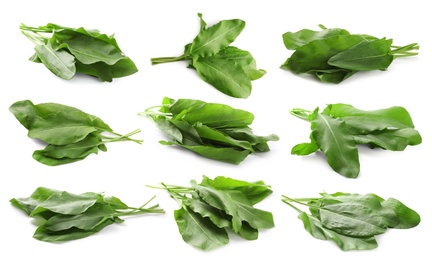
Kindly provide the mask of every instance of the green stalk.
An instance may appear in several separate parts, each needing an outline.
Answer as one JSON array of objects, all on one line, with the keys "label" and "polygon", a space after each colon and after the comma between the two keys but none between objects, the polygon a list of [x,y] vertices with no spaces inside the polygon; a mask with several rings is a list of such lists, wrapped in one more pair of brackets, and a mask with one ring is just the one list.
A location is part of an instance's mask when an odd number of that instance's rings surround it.
[{"label": "green stalk", "polygon": [[299,118],[304,120],[309,121],[309,117],[312,112],[313,111],[307,110],[306,110],[298,108],[295,108],[291,110],[290,113],[291,114]]},{"label": "green stalk", "polygon": [[282,198],[281,201],[286,204],[290,206],[290,207],[294,209],[299,213],[303,213],[304,211],[301,210],[289,202],[287,201],[291,200],[287,197],[283,195],[282,194]]},{"label": "green stalk", "polygon": [[184,56],[186,55],[180,55],[182,56],[174,57],[165,57],[151,58],[151,61],[152,65],[156,65],[157,64],[173,62],[180,61],[189,60]]},{"label": "green stalk", "polygon": [[152,198],[140,207],[138,208],[129,207],[129,209],[132,211],[118,211],[114,214],[112,215],[115,217],[125,216],[138,215],[148,213],[153,213],[164,214],[165,212],[163,209],[159,208],[159,204],[157,204],[148,208],[144,208],[157,196],[153,196]]},{"label": "green stalk", "polygon": [[101,137],[109,140],[104,140],[104,144],[106,142],[112,142],[127,141],[131,141],[135,142],[139,144],[142,144],[143,140],[139,140],[130,138],[129,137],[138,133],[142,131],[139,129],[137,129],[127,134],[123,135],[117,133],[112,131],[108,133],[110,133],[115,135],[119,137],[110,137],[101,135]]},{"label": "green stalk", "polygon": [[413,52],[411,51],[418,50],[419,50],[419,47],[417,43],[413,43],[405,46],[399,47],[401,46],[391,46],[392,48],[396,48],[391,51],[388,53],[394,56],[394,58],[403,57],[419,55],[418,54],[417,52]]}]

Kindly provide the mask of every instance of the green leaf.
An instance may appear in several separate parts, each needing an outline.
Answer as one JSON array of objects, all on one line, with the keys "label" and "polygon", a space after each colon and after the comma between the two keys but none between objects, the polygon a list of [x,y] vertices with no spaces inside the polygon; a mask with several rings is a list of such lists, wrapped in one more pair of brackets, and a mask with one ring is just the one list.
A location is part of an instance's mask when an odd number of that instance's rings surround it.
[{"label": "green leaf", "polygon": [[[197,105],[193,105],[179,113],[175,117],[175,119],[182,120],[187,122],[192,125],[199,122],[207,126],[212,127],[220,128],[231,127],[242,127],[253,123],[254,115],[247,111],[233,108],[227,105],[214,103],[197,103]],[[182,103],[185,101],[183,99],[179,99],[173,106],[174,107],[178,102]]]},{"label": "green leaf", "polygon": [[245,140],[249,142],[253,145],[255,145],[265,143],[269,141],[278,141],[279,139],[278,135],[273,134],[266,136],[260,136],[256,135],[253,133],[251,128],[246,126],[247,127],[226,127],[218,129],[233,138],[240,140]]},{"label": "green leaf", "polygon": [[356,71],[349,70],[343,69],[329,69],[325,70],[314,70],[310,72],[316,76],[322,82],[337,84],[350,77],[354,74],[358,72]]},{"label": "green leaf", "polygon": [[192,210],[193,212],[197,213],[202,216],[201,217],[205,218],[209,218],[213,224],[220,228],[230,227],[231,226],[231,222],[222,215],[220,210],[214,207],[213,207],[199,199],[192,199],[184,197],[181,202],[188,207],[188,209]]},{"label": "green leaf", "polygon": [[368,237],[384,233],[387,228],[387,223],[386,219],[372,209],[364,205],[353,203],[336,203],[338,204],[327,205],[320,208],[319,214],[322,225],[327,228],[337,232],[337,233],[354,237]]},{"label": "green leaf", "polygon": [[52,73],[61,78],[68,80],[74,76],[76,72],[75,63],[75,57],[66,51],[62,50],[56,50],[52,48],[51,44],[47,43],[47,44],[36,45],[35,50],[39,59]]},{"label": "green leaf", "polygon": [[205,58],[201,58],[193,61],[193,65],[196,69],[199,76],[206,82],[213,86],[220,91],[225,94],[237,98],[246,98],[250,96],[252,84],[250,79],[248,76],[240,66],[234,62],[227,60],[217,59],[212,56]]},{"label": "green leaf", "polygon": [[30,216],[35,216],[45,211],[50,211],[55,213],[64,214],[75,215],[80,214],[88,210],[89,208],[102,199],[102,197],[100,194],[92,193],[87,193],[78,195],[70,193],[64,191],[59,193],[55,193],[41,203],[31,212]]},{"label": "green leaf", "polygon": [[331,117],[327,115],[318,113],[318,109],[316,109],[311,116],[311,126],[313,138],[320,149],[327,157],[327,161],[334,171],[346,177],[355,178],[358,176],[360,169],[358,154],[358,150],[354,139],[349,132],[349,131],[345,122]]},{"label": "green leaf", "polygon": [[254,151],[251,145],[248,141],[237,140],[226,135],[224,133],[209,127],[200,123],[198,123],[194,125],[194,127],[197,131],[197,132],[202,139],[211,143],[215,145],[223,145],[242,148],[242,149],[247,150],[252,153],[254,152]]},{"label": "green leaf", "polygon": [[37,206],[47,199],[53,195],[62,192],[60,191],[51,189],[44,187],[39,187],[32,193],[30,197],[26,198],[14,198],[9,201],[15,206],[23,211],[28,215],[30,216],[31,214]]},{"label": "green leaf", "polygon": [[291,154],[296,155],[303,156],[311,154],[319,150],[319,148],[312,134],[310,136],[310,143],[304,143],[298,144],[293,147],[291,151]]},{"label": "green leaf", "polygon": [[255,229],[267,228],[273,228],[274,226],[273,216],[271,212],[266,211],[258,209],[253,207],[253,205],[244,194],[240,191],[232,190],[227,192],[233,201],[234,201],[238,216],[241,218],[242,222],[247,222],[251,227]]},{"label": "green leaf", "polygon": [[376,70],[384,70],[388,68],[392,62],[394,58],[389,52],[391,51],[392,40],[382,39],[377,40],[369,41],[363,41],[353,46],[345,51],[339,53],[335,55],[328,60],[328,64],[341,68],[351,70],[363,71]]},{"label": "green leaf", "polygon": [[34,122],[39,116],[39,112],[36,106],[29,100],[21,100],[23,101],[18,101],[14,103],[9,107],[9,111],[14,114],[16,118],[25,128],[29,130],[32,126]]},{"label": "green leaf", "polygon": [[233,179],[228,177],[220,176],[217,177],[213,180],[203,175],[203,179],[200,184],[201,186],[212,187],[219,190],[227,190],[240,191],[249,201],[253,205],[261,201],[273,193],[272,192],[271,188],[262,181],[253,182],[249,182]]},{"label": "green leaf", "polygon": [[343,29],[335,28],[333,29],[325,29],[321,31],[315,31],[307,29],[304,29],[294,33],[292,32],[287,32],[283,34],[283,40],[286,48],[290,50],[296,50],[297,48],[307,44],[312,41],[317,40],[333,37],[341,35],[349,35],[350,33]]},{"label": "green leaf", "polygon": [[182,236],[183,240],[187,243],[191,245],[199,248],[206,251],[219,247],[228,243],[229,239],[227,233],[223,228],[219,228],[211,222],[209,218],[204,218],[199,214],[192,211],[188,208],[183,207],[178,210],[174,210],[174,217],[178,226],[179,231]]},{"label": "green leaf", "polygon": [[373,236],[369,237],[352,237],[343,235],[322,226],[319,220],[303,212],[298,215],[298,217],[303,223],[306,230],[314,237],[321,240],[331,240],[335,242],[343,251],[356,250],[368,250],[373,249],[378,247],[377,242]]},{"label": "green leaf", "polygon": [[405,229],[412,228],[416,226],[420,223],[420,216],[417,212],[406,206],[401,202],[400,201],[393,198],[390,198],[383,202],[382,201],[382,206],[386,208],[392,209],[396,214],[398,218],[399,222],[397,225],[391,227],[394,228],[401,229]]},{"label": "green leaf", "polygon": [[208,57],[217,53],[221,50],[225,48],[234,41],[241,32],[245,26],[245,22],[241,20],[237,19],[231,20],[223,20],[205,30],[200,31],[200,32],[192,42],[190,49],[190,54],[195,57]]},{"label": "green leaf", "polygon": [[60,165],[67,164],[83,160],[86,157],[76,158],[70,158],[66,157],[62,158],[53,158],[45,155],[43,151],[44,150],[37,150],[33,152],[32,157],[37,161],[43,164],[50,166],[55,166]]},{"label": "green leaf", "polygon": [[191,181],[192,188],[195,190],[201,199],[211,206],[216,208],[224,212],[232,217],[231,224],[232,222],[232,227],[233,231],[237,233],[240,229],[242,224],[242,219],[239,217],[236,205],[230,196],[225,192],[209,187],[198,185],[193,181]]},{"label": "green leaf", "polygon": [[83,64],[92,64],[98,62],[102,62],[107,64],[112,65],[116,63],[125,56],[123,54],[116,46],[114,46],[110,43],[101,40],[89,35],[80,33],[73,30],[62,30],[54,33],[54,38],[59,45],[57,48],[58,50],[65,49],[69,50],[72,55]]},{"label": "green leaf", "polygon": [[367,134],[373,131],[380,130],[389,129],[412,128],[414,127],[411,117],[407,110],[405,108],[398,106],[382,109],[365,111],[367,110],[361,110],[347,104],[340,104],[330,104],[324,109],[323,113],[341,119],[355,132],[359,134]]},{"label": "green leaf", "polygon": [[99,204],[95,204],[87,210],[81,214],[77,215],[56,215],[47,220],[43,225],[45,229],[56,232],[70,229],[74,227],[82,230],[91,231],[107,219],[110,218],[114,218],[115,211],[111,206]]},{"label": "green leaf", "polygon": [[369,144],[373,148],[378,147],[386,150],[397,151],[402,151],[409,145],[417,145],[421,143],[422,139],[420,135],[417,130],[410,128],[402,128],[404,129],[390,130],[385,130],[374,132],[370,134],[354,136],[356,143],[361,144]]},{"label": "green leaf", "polygon": [[237,234],[244,239],[249,240],[254,240],[258,239],[258,229],[252,228],[249,224],[249,223],[244,221],[241,228]]},{"label": "green leaf", "polygon": [[158,128],[166,134],[171,137],[176,141],[181,143],[182,141],[183,143],[183,136],[180,130],[173,124],[168,120],[159,118],[155,119],[155,121]]},{"label": "green leaf", "polygon": [[311,71],[333,69],[337,67],[328,64],[328,60],[336,54],[346,50],[359,43],[365,40],[362,36],[356,35],[339,35],[341,36],[336,36],[319,40],[312,41],[307,44],[297,48],[295,52],[291,56],[288,61],[288,66],[290,70],[296,74],[306,73]]},{"label": "green leaf", "polygon": [[97,154],[98,150],[98,147],[102,142],[101,138],[97,135],[93,134],[89,134],[82,140],[76,143],[69,144],[65,145],[49,145],[45,147],[45,149],[40,151],[42,155],[48,157],[50,157],[54,159],[71,158],[71,159],[84,158],[90,154],[93,153]]},{"label": "green leaf", "polygon": [[194,152],[202,156],[212,159],[228,163],[237,164],[241,163],[250,153],[249,151],[245,150],[240,150],[233,148],[221,147],[217,147],[198,145],[185,145],[178,143],[175,144],[179,145],[184,148]]},{"label": "green leaf", "polygon": [[84,116],[83,118],[76,117],[77,120],[70,120],[73,118],[65,118],[56,114],[52,114],[42,119],[35,121],[28,133],[29,138],[36,138],[41,140],[50,144],[59,145],[63,145],[77,142],[82,140],[91,133],[98,131],[92,124],[88,117]]},{"label": "green leaf", "polygon": [[38,227],[33,236],[35,238],[42,241],[47,242],[58,242],[74,240],[84,238],[97,233],[107,226],[108,226],[116,222],[110,219],[107,219],[101,223],[91,230],[83,230],[76,228],[72,228],[68,230],[56,231],[51,231],[47,229],[43,226]]}]

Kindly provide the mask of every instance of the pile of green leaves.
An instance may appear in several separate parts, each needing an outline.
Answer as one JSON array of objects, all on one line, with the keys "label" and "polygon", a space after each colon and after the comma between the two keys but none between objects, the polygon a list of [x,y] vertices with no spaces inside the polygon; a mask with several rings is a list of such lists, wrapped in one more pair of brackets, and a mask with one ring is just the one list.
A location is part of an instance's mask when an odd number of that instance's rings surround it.
[{"label": "pile of green leaves", "polygon": [[191,187],[186,187],[171,185],[166,185],[162,183],[164,189],[168,191],[171,197],[175,199],[182,208],[174,211],[174,217],[177,223],[180,234],[185,242],[191,245],[206,251],[225,245],[229,242],[229,238],[226,229],[230,229],[236,234],[246,240],[256,240],[258,237],[258,229],[266,229],[274,227],[273,217],[272,213],[255,208],[254,205],[261,201],[270,195],[272,191],[268,185],[261,181],[253,182],[242,181],[220,176],[212,180],[205,176],[199,185],[195,180],[191,180]]},{"label": "pile of green leaves", "polygon": [[109,36],[102,34],[97,30],[87,30],[82,27],[78,29],[60,26],[49,22],[46,26],[32,27],[21,24],[20,29],[23,34],[35,44],[35,54],[29,58],[31,61],[44,64],[52,73],[61,78],[69,80],[77,73],[85,74],[96,77],[101,81],[106,81],[111,82],[113,78],[117,78],[127,76],[135,73],[138,71],[133,61],[122,52],[113,35]]},{"label": "pile of green leaves", "polygon": [[[401,229],[408,229],[417,226],[420,222],[420,216],[413,210],[409,208],[397,199],[391,198],[386,200],[374,194],[369,194],[363,195],[339,192],[334,194],[321,193],[321,198],[312,198],[292,199],[282,195],[282,201],[296,210],[299,214],[298,218],[302,221],[306,230],[314,237],[321,240],[332,240],[337,244],[339,248],[345,251],[352,250],[367,250],[376,248],[378,246],[375,236],[385,233],[388,228]],[[294,206],[292,203],[296,203],[305,206],[309,208],[310,214],[307,213]]]},{"label": "pile of green leaves", "polygon": [[[162,106],[151,107],[139,114],[151,117],[156,124],[164,133],[173,138],[173,141],[160,141],[161,144],[168,145],[178,145],[205,157],[229,163],[238,164],[244,160],[249,154],[257,152],[266,152],[270,150],[267,142],[279,140],[278,136],[273,134],[268,136],[258,136],[254,134],[249,126],[254,121],[254,114],[243,110],[233,108],[227,105],[214,103],[208,103],[199,100],[183,99],[175,100],[165,97],[162,102]],[[158,111],[153,110],[159,107]]]},{"label": "pile of green leaves", "polygon": [[146,206],[153,198],[140,207],[136,208],[130,207],[116,197],[107,197],[103,194],[88,192],[79,195],[70,193],[65,191],[59,191],[43,187],[39,187],[28,198],[14,198],[9,201],[29,216],[35,218],[38,226],[33,236],[36,239],[47,242],[55,242],[66,241],[84,238],[89,236],[95,234],[111,224],[125,222],[119,217],[151,213],[164,213],[164,210],[157,205],[146,208]]},{"label": "pile of green leaves", "polygon": [[372,148],[380,148],[385,150],[398,151],[402,151],[409,145],[417,145],[421,143],[422,139],[419,133],[414,127],[411,117],[407,110],[402,107],[392,107],[384,109],[365,111],[346,104],[330,104],[320,113],[318,107],[313,112],[302,109],[294,109],[289,112],[294,115],[311,123],[311,127],[310,142],[299,144],[293,147],[291,153],[302,156],[311,154],[320,150],[326,155],[328,164],[338,173],[346,177],[352,178],[356,178],[360,171],[359,159],[357,145],[360,144],[365,144]]},{"label": "pile of green leaves", "polygon": [[316,31],[305,29],[295,32],[288,32],[283,35],[283,40],[287,49],[296,51],[286,61],[280,68],[289,70],[296,74],[308,73],[316,77],[322,82],[339,83],[348,78],[359,71],[386,70],[396,58],[416,55],[418,54],[412,51],[420,49],[416,42],[402,47],[393,45],[392,39],[380,38],[363,34],[350,34],[347,30],[338,28],[328,29],[321,25],[319,25],[322,30]]},{"label": "pile of green leaves", "polygon": [[196,70],[198,74],[203,80],[211,85],[221,92],[232,97],[239,98],[246,98],[250,95],[252,86],[251,81],[261,78],[266,72],[261,69],[257,69],[255,60],[249,52],[230,45],[237,37],[245,27],[245,22],[239,19],[227,20],[223,20],[208,28],[206,22],[202,19],[202,15],[198,14],[200,21],[200,31],[193,41],[185,46],[184,54],[178,57],[169,57],[151,58],[152,65],[163,63],[186,60],[190,61],[188,67]]},{"label": "pile of green leaves", "polygon": [[142,140],[132,139],[129,137],[141,131],[138,129],[125,135],[121,135],[115,132],[104,122],[100,118],[86,113],[73,107],[55,103],[43,103],[35,105],[29,100],[16,101],[9,109],[14,114],[16,118],[28,131],[28,137],[32,138],[36,138],[48,144],[43,150],[36,150],[33,154],[33,158],[41,163],[52,166],[75,162],[85,158],[92,153],[97,154],[99,150],[103,151],[107,151],[105,144],[110,142],[131,141],[141,144]]}]

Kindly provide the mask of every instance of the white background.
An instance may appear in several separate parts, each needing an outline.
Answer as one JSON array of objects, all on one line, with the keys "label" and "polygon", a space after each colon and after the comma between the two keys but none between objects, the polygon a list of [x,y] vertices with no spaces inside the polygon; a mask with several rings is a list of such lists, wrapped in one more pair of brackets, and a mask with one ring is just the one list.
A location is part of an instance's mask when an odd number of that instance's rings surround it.
[{"label": "white background", "polygon": [[[430,73],[432,57],[431,17],[425,1],[338,1],[334,0],[320,1],[167,0],[151,1],[21,1],[1,1],[0,18],[2,26],[1,55],[0,135],[2,139],[0,153],[0,204],[1,242],[0,259],[113,259],[123,257],[143,259],[155,256],[169,258],[204,257],[208,259],[260,258],[287,259],[298,257],[333,259],[399,259],[418,256],[423,259],[430,258],[431,207],[429,202],[431,149],[430,112]],[[231,235],[230,244],[209,252],[203,252],[183,242],[173,217],[173,211],[179,207],[165,192],[144,187],[162,182],[187,186],[190,179],[200,181],[203,174],[212,178],[221,175],[248,181],[262,180],[272,186],[274,193],[256,207],[273,212],[276,228],[261,231],[257,241],[246,241]],[[290,155],[291,148],[298,143],[308,141],[310,124],[288,114],[291,108],[312,109],[339,102],[351,104],[360,109],[378,109],[398,105],[408,109],[424,143],[401,152],[395,152],[359,147],[361,173],[357,179],[348,179],[333,172],[322,154],[301,157]],[[265,135],[274,133],[280,136],[280,142],[270,142],[271,152],[251,156],[238,166],[210,160],[178,148],[161,146],[158,141],[166,138],[149,119],[136,115],[146,108],[160,103],[164,95],[173,98],[192,98],[227,104],[256,114],[252,127],[256,134]],[[410,230],[391,230],[377,237],[379,246],[376,250],[343,252],[334,243],[315,239],[304,230],[296,212],[280,201],[281,194],[293,197],[313,197],[322,191],[337,192],[375,193],[385,198],[394,197],[417,211],[423,217],[420,225]],[[395,60],[387,71],[359,73],[339,85],[325,84],[278,69],[292,52],[285,49],[281,35],[288,31],[297,31],[304,28],[317,29],[320,23],[328,27],[342,27],[353,33],[362,33],[394,39],[395,46],[418,42],[421,47],[419,56]],[[154,201],[166,210],[166,215],[149,215],[127,218],[124,224],[109,226],[96,235],[84,239],[58,244],[41,242],[31,237],[36,227],[27,216],[10,205],[9,198],[29,196],[39,185],[79,193],[90,191],[103,192],[118,197],[131,206],[138,206],[156,194]],[[90,156],[81,162],[54,167],[44,166],[31,158],[33,151],[44,147],[26,136],[27,131],[8,110],[11,103],[28,98],[35,103],[54,102],[72,106],[101,118],[120,134],[139,128],[143,131],[135,137],[145,140],[142,145],[130,142],[108,144],[108,152]],[[18,28],[21,22],[31,26],[44,25],[49,22],[71,27],[95,28],[106,34],[115,34],[120,47],[137,65],[139,72],[126,78],[116,79],[111,83],[102,83],[90,77],[78,76],[68,81],[56,77],[42,65],[27,61],[33,53],[33,44],[22,35]],[[202,13],[209,26],[223,19],[241,18],[247,25],[233,45],[251,52],[257,60],[258,67],[268,71],[264,77],[254,82],[251,97],[243,100],[225,96],[203,81],[183,62],[151,66],[150,57],[182,55],[184,45],[192,41],[199,29],[198,11]]]}]

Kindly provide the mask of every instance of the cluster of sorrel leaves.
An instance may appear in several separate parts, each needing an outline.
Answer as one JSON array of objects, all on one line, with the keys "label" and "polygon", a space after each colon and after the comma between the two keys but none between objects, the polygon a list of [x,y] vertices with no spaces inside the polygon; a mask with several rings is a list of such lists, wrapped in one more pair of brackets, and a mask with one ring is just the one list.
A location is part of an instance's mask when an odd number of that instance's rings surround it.
[{"label": "cluster of sorrel leaves", "polygon": [[255,135],[249,125],[254,121],[254,115],[247,111],[233,108],[225,104],[209,103],[200,100],[188,99],[182,99],[176,100],[166,97],[162,100],[162,105],[150,108],[139,114],[151,117],[159,129],[172,138],[172,141],[160,141],[161,144],[168,145],[177,145],[194,152],[202,156],[212,159],[235,164],[242,162],[249,154],[259,152],[266,152],[270,150],[267,142],[279,140],[278,136],[274,135],[262,136]]}]

